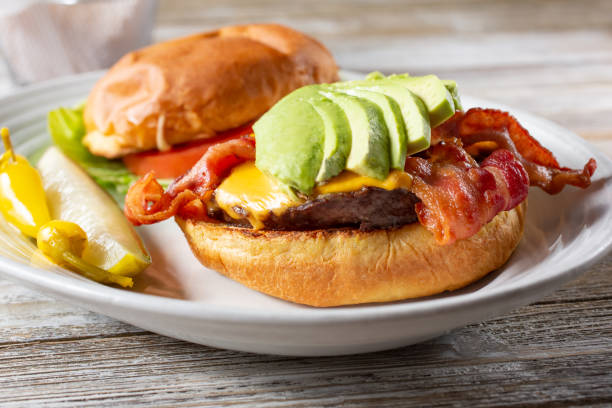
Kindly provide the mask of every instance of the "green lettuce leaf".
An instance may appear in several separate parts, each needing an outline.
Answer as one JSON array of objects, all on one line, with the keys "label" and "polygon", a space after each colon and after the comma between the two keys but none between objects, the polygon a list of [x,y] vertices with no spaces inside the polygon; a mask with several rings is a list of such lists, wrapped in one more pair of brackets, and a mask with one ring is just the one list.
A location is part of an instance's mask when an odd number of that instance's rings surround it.
[{"label": "green lettuce leaf", "polygon": [[84,103],[73,108],[61,107],[48,113],[48,129],[54,143],[69,157],[76,162],[102,187],[110,193],[117,202],[122,203],[129,186],[139,178],[130,172],[120,160],[110,160],[91,154],[87,148],[83,145],[82,140],[86,132],[83,116]]}]

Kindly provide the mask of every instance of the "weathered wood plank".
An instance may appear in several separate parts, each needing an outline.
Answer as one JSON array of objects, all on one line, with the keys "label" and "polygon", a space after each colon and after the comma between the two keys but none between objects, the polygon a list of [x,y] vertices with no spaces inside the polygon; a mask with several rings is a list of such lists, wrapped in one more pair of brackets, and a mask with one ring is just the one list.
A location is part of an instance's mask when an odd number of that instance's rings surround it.
[{"label": "weathered wood plank", "polygon": [[[571,335],[575,326],[594,322],[599,318],[589,316],[589,310],[564,314],[564,328],[550,328],[558,333],[548,341],[541,341],[541,333],[523,337],[540,318],[531,313],[532,319],[520,319],[521,327],[508,328],[506,318],[469,327],[429,342],[393,351],[356,356],[325,358],[287,358],[244,354],[211,349],[153,335],[32,344],[26,347],[15,345],[2,352],[0,375],[0,389],[7,390],[0,398],[0,403],[41,402],[65,405],[149,403],[173,405],[210,404],[278,406],[333,406],[343,402],[365,407],[373,404],[389,406],[399,402],[416,405],[446,406],[468,398],[474,406],[488,406],[519,401],[526,404],[543,400],[563,402],[571,398],[573,404],[609,401],[612,363],[610,326],[584,333],[592,341],[577,346]],[[563,308],[548,311],[551,319],[557,319]],[[601,306],[610,308],[610,302]]]},{"label": "weathered wood plank", "polygon": [[528,0],[434,0],[388,0],[384,2],[343,0],[339,1],[311,0],[306,8],[303,3],[278,0],[236,0],[220,3],[213,0],[161,0],[158,16],[159,28],[176,27],[203,28],[233,23],[282,20],[306,31],[316,32],[320,36],[327,34],[345,38],[353,35],[386,36],[390,37],[403,33],[417,34],[432,33],[451,35],[457,32],[478,32],[482,33],[569,30],[588,28],[599,29],[608,29],[612,10],[612,4],[604,0],[589,0],[578,2],[570,0],[542,0],[535,2]]},{"label": "weathered wood plank", "polygon": [[6,280],[0,280],[0,345],[10,343],[39,341],[47,339],[73,339],[83,337],[103,336],[110,333],[114,335],[129,333],[140,333],[142,330],[115,320],[47,297]]}]

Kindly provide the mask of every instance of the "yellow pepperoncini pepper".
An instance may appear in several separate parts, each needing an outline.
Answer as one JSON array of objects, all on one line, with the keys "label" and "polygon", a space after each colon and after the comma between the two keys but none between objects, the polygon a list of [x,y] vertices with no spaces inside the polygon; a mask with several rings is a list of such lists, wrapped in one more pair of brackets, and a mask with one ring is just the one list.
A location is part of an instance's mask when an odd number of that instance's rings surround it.
[{"label": "yellow pepperoncini pepper", "polygon": [[1,128],[0,133],[6,151],[0,158],[0,210],[6,219],[21,230],[24,234],[35,238],[40,227],[51,219],[47,205],[46,198],[39,172],[29,164],[26,158],[15,154],[12,148],[8,128]]},{"label": "yellow pepperoncini pepper", "polygon": [[87,244],[87,236],[80,226],[72,222],[57,220],[52,220],[41,227],[37,235],[37,246],[44,254],[58,264],[71,267],[79,271],[88,278],[101,283],[115,283],[125,287],[130,287],[134,284],[131,278],[113,274],[99,268],[84,261],[81,257],[84,250]]},{"label": "yellow pepperoncini pepper", "polygon": [[79,272],[88,278],[101,283],[115,283],[125,287],[130,287],[134,284],[131,278],[113,274],[88,263],[81,258],[87,244],[87,235],[80,226],[72,222],[51,219],[41,178],[37,170],[29,164],[26,158],[14,153],[10,139],[10,134],[7,128],[1,128],[0,133],[6,151],[0,158],[0,210],[7,221],[14,225],[25,234],[36,239],[39,250],[57,264],[67,266]]}]

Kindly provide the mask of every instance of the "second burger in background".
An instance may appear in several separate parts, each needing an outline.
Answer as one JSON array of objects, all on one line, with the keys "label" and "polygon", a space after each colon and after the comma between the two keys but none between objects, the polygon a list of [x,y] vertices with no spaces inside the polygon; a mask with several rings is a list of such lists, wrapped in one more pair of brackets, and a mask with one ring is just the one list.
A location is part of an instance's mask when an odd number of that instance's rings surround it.
[{"label": "second burger in background", "polygon": [[50,113],[49,126],[54,142],[72,158],[78,162],[102,185],[112,191],[124,193],[136,177],[153,170],[159,178],[174,178],[182,174],[196,162],[213,142],[240,137],[251,132],[250,125],[286,94],[305,85],[338,81],[338,68],[329,51],[316,40],[295,30],[277,24],[253,24],[227,27],[153,45],[126,55],[111,68],[94,86],[83,108],[71,109],[61,108]]}]

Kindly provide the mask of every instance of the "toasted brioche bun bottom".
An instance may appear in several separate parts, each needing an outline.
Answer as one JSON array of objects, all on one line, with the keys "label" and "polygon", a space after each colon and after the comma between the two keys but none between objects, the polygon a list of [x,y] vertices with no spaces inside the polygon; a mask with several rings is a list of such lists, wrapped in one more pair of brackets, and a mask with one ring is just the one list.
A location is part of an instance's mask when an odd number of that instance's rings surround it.
[{"label": "toasted brioche bun bottom", "polygon": [[304,231],[259,231],[220,224],[176,218],[196,256],[203,265],[219,272],[253,289],[278,298],[312,306],[323,307],[375,302],[386,302],[432,295],[461,288],[481,278],[504,264],[517,246],[523,234],[526,206],[525,201],[513,210],[500,213],[474,236],[443,247],[436,243],[432,234],[418,223],[407,225],[398,229],[364,232],[354,229],[339,229]]}]

